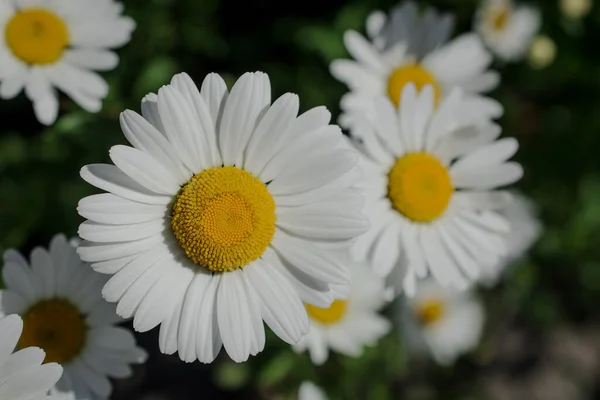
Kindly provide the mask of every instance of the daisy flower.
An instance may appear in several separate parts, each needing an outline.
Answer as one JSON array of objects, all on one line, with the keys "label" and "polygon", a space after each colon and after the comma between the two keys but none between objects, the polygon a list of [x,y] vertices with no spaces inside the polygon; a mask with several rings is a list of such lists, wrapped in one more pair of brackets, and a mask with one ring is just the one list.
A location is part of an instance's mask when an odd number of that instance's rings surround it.
[{"label": "daisy flower", "polygon": [[44,351],[36,347],[21,348],[18,352],[13,352],[19,341],[23,328],[23,322],[20,316],[13,314],[0,319],[0,398],[14,400],[60,400],[60,397],[47,396],[48,391],[60,379],[63,369],[58,363],[47,363],[42,365],[45,355]]},{"label": "daisy flower", "polygon": [[464,99],[469,105],[462,110],[466,117],[484,121],[502,115],[502,106],[494,100],[481,95],[497,86],[500,76],[494,71],[487,70],[492,58],[476,34],[466,34],[448,42],[454,21],[450,15],[441,15],[433,9],[428,9],[424,15],[420,15],[415,4],[411,2],[395,9],[386,17],[379,12],[372,14],[367,20],[367,31],[370,41],[355,31],[347,31],[344,36],[344,43],[353,60],[334,60],[330,66],[331,74],[351,90],[341,98],[340,105],[343,112],[339,123],[348,130],[365,118],[372,120],[375,114],[373,99],[382,96],[387,96],[397,107],[403,87],[412,82],[420,91],[426,84],[433,87],[436,105],[455,88],[461,88],[468,94]]},{"label": "daisy flower", "polygon": [[298,400],[327,400],[327,396],[323,390],[311,382],[305,381],[300,385],[298,393]]},{"label": "daisy flower", "polygon": [[410,84],[403,90],[400,105],[397,109],[387,98],[382,97],[376,100],[376,123],[362,126],[356,146],[362,153],[360,163],[364,171],[363,190],[366,200],[364,211],[371,223],[370,231],[359,238],[353,248],[355,257],[360,260],[366,259],[380,276],[391,278],[397,288],[403,287],[409,294],[414,292],[415,277],[424,278],[430,274],[443,285],[464,288],[479,276],[479,262],[497,262],[507,252],[505,235],[509,228],[508,221],[494,210],[506,194],[495,192],[494,188],[515,182],[523,175],[520,164],[506,161],[517,152],[518,144],[514,138],[497,139],[501,129],[494,124],[463,126],[458,121],[459,110],[466,105],[459,89],[452,93],[435,109],[434,88],[428,85],[418,94],[414,85]]},{"label": "daisy flower", "polygon": [[433,280],[420,281],[416,297],[408,299],[408,306],[412,322],[419,332],[419,337],[412,344],[414,350],[419,351],[424,347],[430,352],[436,362],[441,365],[450,365],[454,363],[458,356],[467,353],[476,347],[479,343],[482,333],[485,317],[484,307],[471,291],[459,291],[443,287]]},{"label": "daisy flower", "polygon": [[502,207],[497,210],[508,220],[510,227],[510,233],[506,235],[507,247],[507,254],[494,264],[481,264],[481,272],[480,281],[489,286],[496,283],[506,268],[522,257],[534,244],[540,236],[542,229],[542,225],[537,216],[537,208],[532,200],[519,193],[513,192]]},{"label": "daisy flower", "polygon": [[63,92],[88,112],[98,112],[101,108],[103,98],[108,94],[108,84],[95,71],[111,70],[118,65],[118,56],[110,49],[122,46],[128,42],[136,24],[129,18],[121,15],[122,5],[111,0],[64,0],[60,1],[44,0],[29,1],[25,0],[3,0],[0,4],[0,29],[4,31],[0,36],[0,97],[4,99],[13,98],[23,90],[33,105],[36,117],[42,124],[49,125],[56,120],[59,108],[58,90]]},{"label": "daisy flower", "polygon": [[0,314],[20,314],[23,319],[23,330],[17,348],[24,349],[32,346],[39,347],[45,351],[45,362],[61,363],[65,372],[49,393],[68,399],[105,400],[109,398],[112,388],[109,378],[125,378],[132,374],[130,363],[143,363],[147,354],[136,345],[133,335],[126,329],[114,326],[120,319],[115,312],[114,306],[103,301],[100,290],[106,280],[103,275],[96,273],[79,259],[73,243],[69,243],[64,235],[56,235],[51,241],[49,250],[39,247],[32,250],[30,265],[23,256],[14,250],[4,252],[4,266],[2,274],[6,289],[0,290]]},{"label": "daisy flower", "polygon": [[518,6],[511,0],[484,0],[481,5],[475,16],[474,28],[480,35],[488,47],[500,58],[506,61],[516,61],[522,58],[526,53],[533,38],[539,29],[540,23],[540,15],[538,10],[528,6]]},{"label": "daisy flower", "polygon": [[309,305],[305,305],[311,321],[311,328],[309,332],[293,349],[298,352],[308,350],[313,363],[319,365],[324,363],[327,359],[330,348],[338,353],[358,358],[362,353],[364,345],[373,345],[390,330],[390,323],[377,313],[385,303],[385,293],[382,279],[373,273],[366,265],[350,263],[352,275],[349,294],[345,293],[338,297],[343,299],[336,300],[327,308],[321,308]]},{"label": "daisy flower", "polygon": [[78,212],[89,220],[80,225],[79,234],[86,241],[77,250],[97,271],[112,275],[102,292],[109,302],[118,302],[117,313],[123,317],[133,317],[134,328],[142,333],[160,324],[160,349],[169,355],[177,351],[183,361],[213,362],[223,345],[233,361],[241,362],[263,350],[265,340],[263,321],[284,341],[295,344],[309,329],[308,316],[302,302],[326,308],[334,300],[330,285],[343,285],[349,281],[349,272],[336,253],[368,228],[368,221],[359,213],[364,201],[353,186],[360,176],[357,151],[345,147],[339,127],[329,124],[331,114],[321,106],[297,116],[299,103],[297,95],[286,93],[271,104],[271,85],[266,73],[245,73],[229,92],[222,78],[214,73],[206,77],[199,91],[187,74],[176,75],[169,84],[142,100],[142,116],[128,110],[121,114],[121,127],[131,146],[114,146],[109,152],[114,165],[97,164],[84,167],[80,173],[85,181],[110,193],[87,197],[79,203]]},{"label": "daisy flower", "polygon": [[421,14],[419,7],[414,1],[405,1],[391,9],[389,16],[381,11],[372,12],[366,19],[366,32],[368,37],[379,50],[389,49],[400,43],[406,43],[408,53],[414,55],[417,59],[421,59],[449,41],[454,29],[454,15],[450,13],[441,13],[433,7],[429,7]]}]

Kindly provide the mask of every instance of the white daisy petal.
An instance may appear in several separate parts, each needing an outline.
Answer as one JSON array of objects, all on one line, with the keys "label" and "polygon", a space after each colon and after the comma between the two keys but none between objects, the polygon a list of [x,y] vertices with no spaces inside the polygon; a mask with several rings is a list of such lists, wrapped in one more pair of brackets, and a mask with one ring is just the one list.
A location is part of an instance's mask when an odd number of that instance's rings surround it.
[{"label": "white daisy petal", "polygon": [[305,273],[315,278],[329,283],[338,284],[343,284],[347,282],[348,278],[347,271],[336,257],[325,251],[320,251],[317,247],[311,251],[307,251],[308,243],[304,240],[287,235],[281,231],[277,231],[273,240],[272,244],[279,256],[299,268]]},{"label": "white daisy petal", "polygon": [[515,182],[523,176],[523,168],[517,162],[508,162],[497,166],[485,166],[474,170],[451,172],[453,185],[460,188],[483,189],[489,189],[510,184]]},{"label": "white daisy petal", "polygon": [[202,147],[199,137],[196,133],[199,129],[199,122],[197,117],[183,95],[171,85],[167,85],[159,89],[157,103],[160,116],[167,137],[179,154],[183,163],[194,173],[210,166],[210,160]]},{"label": "white daisy petal", "polygon": [[196,337],[196,352],[198,360],[204,363],[208,363],[214,361],[221,349],[222,343],[217,316],[215,312],[217,299],[216,298],[220,282],[220,276],[214,276],[211,280],[210,284],[204,293],[198,313]]},{"label": "white daisy petal", "polygon": [[217,319],[224,346],[229,356],[236,362],[242,362],[247,360],[250,354],[255,354],[263,349],[265,338],[257,295],[245,284],[242,270],[222,275],[217,294]]},{"label": "white daisy petal", "polygon": [[[218,74],[210,73],[203,81],[200,94],[206,104],[214,126],[215,132],[219,131],[220,122],[225,102],[228,96],[228,92],[227,87],[223,79]],[[217,136],[217,144],[219,138]]]},{"label": "white daisy petal", "polygon": [[[196,348],[197,344],[197,331],[200,326],[199,318],[202,307],[203,298],[206,294],[207,289],[211,284],[212,276],[205,273],[196,273],[187,289],[183,303],[180,329],[178,333],[178,340],[179,356],[182,361],[189,362],[194,362],[197,358]],[[209,322],[202,321],[203,324],[209,324],[213,321],[210,317]],[[212,339],[212,331],[210,336]]]},{"label": "white daisy petal", "polygon": [[135,224],[139,224],[162,219],[167,211],[167,207],[163,205],[146,204],[128,200],[109,193],[93,195],[80,200],[77,210],[81,216],[95,222],[102,224],[120,225]]},{"label": "white daisy petal", "polygon": [[481,148],[458,160],[452,165],[451,172],[457,174],[461,172],[468,172],[485,167],[503,163],[515,154],[518,148],[518,142],[513,138],[504,138],[489,145]]},{"label": "white daisy petal", "polygon": [[219,142],[222,153],[223,161],[224,165],[236,165],[241,167],[243,164],[243,150],[247,144],[257,124],[259,115],[269,104],[264,103],[260,98],[253,98],[253,93],[259,86],[262,91],[262,73],[258,72],[256,73],[246,73],[238,80],[231,90],[223,111],[222,123],[220,127],[219,136]]},{"label": "white daisy petal", "polygon": [[366,39],[355,31],[350,30],[345,32],[344,37],[344,42],[349,52],[355,59],[376,72],[384,73],[386,71],[386,67],[381,62],[376,51],[366,40]]},{"label": "white daisy petal", "polygon": [[92,164],[82,168],[80,174],[85,181],[98,188],[114,194],[117,196],[130,200],[148,204],[165,205],[169,203],[170,197],[163,196],[150,191],[132,179],[115,166],[107,164]]},{"label": "white daisy petal", "polygon": [[136,148],[149,154],[158,161],[176,177],[181,182],[187,181],[191,175],[189,171],[180,162],[175,149],[156,127],[138,114],[129,110],[125,110],[120,117],[120,123],[124,134],[128,141]]},{"label": "white daisy petal", "polygon": [[261,301],[260,302],[262,316],[268,326],[281,338],[289,344],[295,344],[309,330],[309,322],[304,309],[303,304],[291,285],[278,269],[279,265],[274,265],[262,260],[254,262],[256,264],[247,266],[244,270],[244,278],[248,280],[253,286],[258,288],[257,293]]},{"label": "white daisy petal", "polygon": [[208,165],[213,167],[221,165],[222,161],[217,146],[217,142],[215,122],[217,121],[218,116],[212,116],[208,106],[192,80],[187,74],[181,73],[172,78],[171,84],[185,97],[187,102],[195,112],[199,123],[196,126],[198,134],[194,135],[199,139],[200,147],[198,151],[202,152],[201,158],[207,160]]},{"label": "white daisy petal", "polygon": [[263,169],[265,165],[274,155],[274,150],[279,149],[287,137],[286,133],[297,116],[299,105],[299,100],[297,95],[288,93],[282,96],[274,102],[257,125],[256,130],[250,139],[246,152],[246,160],[243,167],[257,177]]},{"label": "white daisy petal", "polygon": [[67,62],[72,63],[81,68],[87,68],[95,70],[102,70],[102,71],[114,69],[118,64],[119,58],[116,53],[107,50],[89,49],[78,49],[76,50],[67,50],[65,53],[64,58]]}]

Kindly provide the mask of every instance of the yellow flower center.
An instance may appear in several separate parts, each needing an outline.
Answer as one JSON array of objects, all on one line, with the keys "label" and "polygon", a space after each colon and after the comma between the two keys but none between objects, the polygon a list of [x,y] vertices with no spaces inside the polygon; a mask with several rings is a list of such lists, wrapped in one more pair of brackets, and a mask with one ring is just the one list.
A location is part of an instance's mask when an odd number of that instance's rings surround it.
[{"label": "yellow flower center", "polygon": [[275,203],[265,184],[246,171],[232,166],[210,168],[193,176],[180,191],[174,204],[171,224],[173,232],[187,256],[197,264],[215,272],[233,271],[244,266],[260,257],[269,245],[275,232]]},{"label": "yellow flower center", "polygon": [[9,21],[6,27],[5,36],[7,45],[16,57],[28,64],[36,64],[40,65],[53,63],[60,59],[69,42],[69,32],[66,24],[59,16],[49,11],[42,9],[35,8],[17,12]]},{"label": "yellow flower center", "polygon": [[346,314],[347,306],[347,300],[334,300],[329,308],[319,308],[305,303],[305,307],[310,318],[315,321],[325,325],[333,324],[339,321]]},{"label": "yellow flower center", "polygon": [[390,75],[388,79],[388,86],[387,88],[389,97],[396,107],[399,105],[402,91],[406,84],[413,82],[419,92],[425,85],[433,85],[435,104],[437,104],[440,97],[441,91],[436,79],[429,71],[418,64],[408,64],[395,69]]},{"label": "yellow flower center", "polygon": [[447,168],[435,157],[427,153],[410,153],[398,159],[388,174],[388,196],[395,210],[414,222],[430,222],[441,216],[447,208],[454,190]]},{"label": "yellow flower center", "polygon": [[492,27],[494,31],[500,31],[504,30],[507,24],[509,19],[512,12],[510,5],[502,5],[497,7],[492,8],[489,12],[489,20]]},{"label": "yellow flower center", "polygon": [[443,302],[439,300],[435,299],[431,299],[421,304],[417,307],[417,316],[420,322],[424,326],[429,326],[440,320],[443,315],[445,311],[445,306]]},{"label": "yellow flower center", "polygon": [[80,353],[84,345],[88,328],[83,317],[77,308],[67,301],[62,299],[52,299],[39,302],[30,308],[23,317],[23,330],[18,345],[20,349],[33,346],[42,348],[46,352],[45,362],[67,363]]}]

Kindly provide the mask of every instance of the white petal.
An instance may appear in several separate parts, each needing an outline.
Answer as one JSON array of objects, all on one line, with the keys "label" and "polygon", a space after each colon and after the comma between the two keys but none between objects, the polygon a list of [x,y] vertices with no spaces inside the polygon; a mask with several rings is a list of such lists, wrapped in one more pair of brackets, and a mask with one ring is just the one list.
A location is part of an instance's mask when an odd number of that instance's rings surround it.
[{"label": "white petal", "polygon": [[244,268],[244,278],[255,288],[260,300],[262,316],[267,324],[273,331],[277,335],[289,344],[296,344],[309,329],[309,322],[307,314],[302,302],[285,276],[280,272],[279,265],[273,265],[263,260],[258,260]]},{"label": "white petal", "polygon": [[149,154],[171,172],[174,176],[178,178],[178,183],[186,182],[192,175],[190,171],[182,165],[176,150],[160,131],[149,122],[138,114],[129,110],[127,110],[120,114],[120,122],[123,133],[129,142],[136,148]]},{"label": "white petal", "polygon": [[483,167],[476,170],[462,171],[455,173],[451,172],[452,182],[455,187],[462,188],[485,189],[490,189],[510,184],[515,182],[521,178],[523,174],[523,170],[520,164],[513,162],[509,162],[502,164]]},{"label": "white petal", "polygon": [[[207,287],[211,284],[212,278],[211,274],[201,272],[197,272],[188,287],[183,300],[183,306],[180,320],[180,327],[178,333],[178,352],[181,360],[187,362],[192,362],[196,360],[197,356],[196,350],[197,342],[197,331],[201,324],[199,317],[202,305],[202,300],[205,295]],[[208,321],[201,321],[205,324],[212,322],[212,313]],[[212,339],[212,331],[210,335]]]},{"label": "white petal", "polygon": [[179,179],[170,171],[146,153],[131,147],[120,145],[116,145],[111,148],[109,153],[112,160],[117,167],[132,179],[149,190],[159,194],[170,195],[176,194],[180,188],[178,183]]},{"label": "white petal", "polygon": [[253,288],[245,284],[242,271],[239,270],[222,274],[217,295],[217,318],[224,346],[229,356],[236,362],[243,362],[247,360],[250,354],[256,354],[264,348],[265,337],[258,298]]},{"label": "white petal", "polygon": [[518,142],[513,138],[504,138],[484,147],[478,149],[458,160],[452,165],[451,170],[452,173],[468,172],[482,168],[503,163],[515,154],[518,148]]},{"label": "white petal", "polygon": [[165,196],[154,193],[139,184],[126,175],[119,169],[115,166],[108,164],[91,164],[82,168],[80,174],[83,179],[90,184],[98,188],[129,200],[136,201],[148,204],[165,205],[171,201],[171,196]]},{"label": "white petal", "polygon": [[102,290],[102,295],[107,301],[112,302],[118,301],[135,281],[149,268],[169,255],[168,249],[162,246],[157,246],[144,253],[130,262],[111,277]]},{"label": "white petal", "polygon": [[112,51],[97,49],[87,49],[79,48],[75,50],[69,49],[64,52],[63,59],[66,61],[84,69],[88,69],[104,71],[112,70],[118,65],[119,59],[118,55]]},{"label": "white petal", "polygon": [[192,80],[187,74],[183,73],[174,76],[171,83],[185,98],[187,102],[195,113],[199,123],[196,127],[199,131],[194,133],[202,147],[198,150],[202,153],[201,158],[207,160],[207,164],[212,167],[220,166],[222,162],[219,150],[217,144],[216,125],[217,117],[211,117],[211,113],[208,106]]},{"label": "white petal", "polygon": [[[215,132],[218,132],[222,114],[228,94],[227,86],[221,76],[214,73],[212,73],[207,75],[202,84],[200,94],[206,104],[213,123]],[[218,142],[218,136],[217,138],[217,144]]]},{"label": "white petal", "polygon": [[381,57],[373,46],[361,35],[355,31],[349,30],[344,33],[344,43],[350,54],[358,61],[367,66],[374,71],[383,74],[387,73],[386,66],[381,61]]},{"label": "white petal", "polygon": [[77,209],[78,213],[83,217],[95,222],[105,224],[118,225],[139,224],[152,221],[159,220],[165,217],[168,208],[164,205],[159,205],[147,204],[131,201],[114,195],[110,193],[104,193],[86,197],[80,200]]},{"label": "white petal", "polygon": [[118,225],[107,225],[89,221],[83,222],[79,227],[78,234],[82,239],[95,242],[104,242],[108,243],[113,242],[139,240],[154,236],[162,232],[165,228],[165,222],[159,219],[138,224]]},{"label": "white petal", "polygon": [[262,103],[261,98],[263,86],[264,74],[260,72],[255,73],[246,73],[236,81],[229,95],[224,108],[219,134],[219,143],[224,165],[236,165],[239,167],[243,166],[244,155],[243,153],[248,142],[257,125],[259,115],[269,104]]},{"label": "white petal", "polygon": [[312,245],[308,241],[293,237],[284,233],[283,231],[277,230],[271,244],[281,258],[286,260],[295,267],[312,277],[328,283],[341,284],[347,283],[349,279],[349,273],[347,269],[333,252],[323,250]]},{"label": "white petal", "polygon": [[92,263],[97,262],[110,260],[140,254],[162,242],[162,237],[158,235],[152,237],[135,241],[128,242],[106,243],[93,243],[85,241],[77,248],[77,252],[84,261]]},{"label": "white petal", "polygon": [[290,136],[287,133],[291,125],[296,118],[299,106],[299,100],[297,95],[288,93],[277,99],[267,111],[264,116],[260,121],[254,133],[249,140],[244,164],[244,168],[257,177],[263,169],[266,163],[275,155],[274,150],[280,148],[282,143]]}]

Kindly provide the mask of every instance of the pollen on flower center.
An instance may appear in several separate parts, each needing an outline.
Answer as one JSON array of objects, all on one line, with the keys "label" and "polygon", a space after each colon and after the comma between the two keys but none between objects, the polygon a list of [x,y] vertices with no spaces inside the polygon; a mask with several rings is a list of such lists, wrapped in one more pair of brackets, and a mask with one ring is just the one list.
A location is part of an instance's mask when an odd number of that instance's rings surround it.
[{"label": "pollen on flower center", "polygon": [[67,363],[80,353],[85,343],[86,334],[88,329],[84,319],[77,308],[68,301],[58,298],[39,302],[30,308],[23,317],[23,330],[17,347],[21,349],[33,346],[42,348],[46,352],[45,362]]},{"label": "pollen on flower center", "polygon": [[388,79],[387,94],[396,107],[399,105],[401,93],[404,87],[409,83],[413,83],[419,92],[425,85],[432,85],[434,92],[435,104],[437,104],[440,97],[440,88],[434,76],[429,71],[418,64],[408,64],[395,69],[390,75]]},{"label": "pollen on flower center", "polygon": [[426,326],[431,325],[440,320],[443,315],[445,310],[445,306],[443,302],[439,300],[435,299],[436,300],[429,300],[419,305],[416,312],[421,325]]},{"label": "pollen on flower center", "polygon": [[508,22],[509,18],[511,14],[511,8],[508,6],[500,6],[502,7],[497,7],[489,11],[489,18],[491,25],[495,31],[502,31],[506,26]]},{"label": "pollen on flower center", "polygon": [[427,153],[410,153],[398,159],[388,174],[388,196],[394,209],[412,221],[425,223],[433,221],[443,214],[448,205],[454,190],[447,168],[435,157]]},{"label": "pollen on flower center", "polygon": [[305,307],[310,318],[313,320],[325,325],[335,323],[342,319],[346,313],[347,307],[347,300],[334,300],[329,308],[319,308],[309,304],[305,304]]},{"label": "pollen on flower center", "polygon": [[6,27],[5,33],[5,37],[7,45],[16,57],[26,63],[40,65],[53,63],[60,59],[64,50],[69,45],[69,32],[66,24],[59,16],[49,11],[42,9],[35,8],[17,12],[12,19],[10,19]]},{"label": "pollen on flower center", "polygon": [[244,266],[260,257],[269,245],[275,232],[275,203],[265,184],[246,171],[232,166],[210,168],[201,172],[192,177],[181,190],[173,207],[171,226],[174,234],[187,256],[197,264],[215,272],[233,271]]}]

